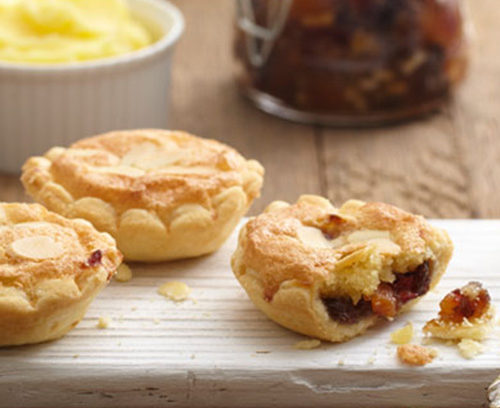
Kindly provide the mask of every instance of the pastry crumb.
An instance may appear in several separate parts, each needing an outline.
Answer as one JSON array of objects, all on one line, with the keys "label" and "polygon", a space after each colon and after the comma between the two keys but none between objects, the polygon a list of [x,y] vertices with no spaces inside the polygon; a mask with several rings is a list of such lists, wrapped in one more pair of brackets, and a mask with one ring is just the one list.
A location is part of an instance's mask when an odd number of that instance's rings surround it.
[{"label": "pastry crumb", "polygon": [[267,354],[272,353],[268,350],[257,350],[256,353],[259,354]]},{"label": "pastry crumb", "polygon": [[196,358],[196,355],[195,354],[191,354],[190,359],[192,359],[192,360]]},{"label": "pastry crumb", "polygon": [[434,360],[437,355],[437,351],[433,349],[418,345],[412,344],[407,344],[398,346],[397,351],[397,355],[399,359],[402,363],[414,366],[422,366],[428,364]]},{"label": "pastry crumb", "polygon": [[371,356],[368,360],[367,363],[368,365],[372,365],[374,364],[376,359],[375,356]]},{"label": "pastry crumb", "polygon": [[462,339],[457,346],[460,353],[464,358],[468,359],[472,359],[483,352],[484,348],[482,344],[477,341],[469,339]]},{"label": "pastry crumb", "polygon": [[79,358],[80,355],[79,354],[75,354],[72,356],[74,359]]},{"label": "pastry crumb", "polygon": [[407,344],[410,343],[413,337],[413,324],[409,321],[405,326],[391,333],[391,340],[394,344],[401,345]]},{"label": "pastry crumb", "polygon": [[306,340],[300,341],[294,344],[294,348],[296,349],[303,350],[309,350],[317,348],[321,345],[321,341],[316,339],[309,339],[311,340]]},{"label": "pastry crumb", "polygon": [[156,318],[154,320],[153,318],[153,323],[157,325],[160,324],[160,319]]},{"label": "pastry crumb", "polygon": [[131,270],[129,266],[124,263],[122,263],[118,268],[116,274],[114,275],[114,279],[119,282],[127,282],[131,280],[133,275]]},{"label": "pastry crumb", "polygon": [[131,306],[131,311],[136,311],[137,310],[137,306],[133,306],[132,308]]},{"label": "pastry crumb", "polygon": [[345,364],[344,360],[343,359],[339,359],[341,360],[338,360],[337,364],[339,365],[337,366],[344,366]]},{"label": "pastry crumb", "polygon": [[102,316],[100,317],[99,318],[96,327],[100,329],[107,329],[111,321],[110,317]]},{"label": "pastry crumb", "polygon": [[158,289],[158,293],[163,296],[167,298],[176,302],[181,302],[187,299],[191,291],[188,285],[182,282],[172,281],[171,282],[167,282],[162,285]]}]

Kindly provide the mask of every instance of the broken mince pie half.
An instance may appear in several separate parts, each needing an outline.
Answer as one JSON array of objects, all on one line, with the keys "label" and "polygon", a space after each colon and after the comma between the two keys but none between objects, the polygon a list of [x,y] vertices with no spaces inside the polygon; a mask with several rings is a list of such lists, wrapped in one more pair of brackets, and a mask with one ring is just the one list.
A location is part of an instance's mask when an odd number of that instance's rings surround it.
[{"label": "broken mince pie half", "polygon": [[411,214],[393,206],[381,203],[368,203],[352,200],[336,209],[328,200],[318,196],[304,195],[293,205],[281,201],[274,202],[260,215],[250,220],[241,230],[237,249],[232,258],[233,271],[255,305],[274,321],[297,332],[333,342],[345,341],[362,333],[380,318],[391,320],[414,303],[438,283],[452,255],[453,245],[446,232],[429,224],[423,217]]}]

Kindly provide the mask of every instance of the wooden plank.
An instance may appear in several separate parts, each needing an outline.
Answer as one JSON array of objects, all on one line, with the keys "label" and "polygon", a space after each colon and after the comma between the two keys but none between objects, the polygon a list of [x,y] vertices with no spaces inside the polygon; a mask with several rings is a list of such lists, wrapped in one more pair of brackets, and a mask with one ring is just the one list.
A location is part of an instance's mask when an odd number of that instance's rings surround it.
[{"label": "wooden plank", "polygon": [[[489,290],[496,305],[500,302],[499,250],[500,221],[434,221],[447,229],[455,243],[456,251],[448,271],[439,285],[408,313],[393,323],[381,324],[350,342],[336,345],[323,343],[320,348],[312,350],[295,350],[292,345],[304,338],[271,322],[253,306],[233,276],[229,266],[229,258],[236,245],[236,232],[220,251],[213,255],[195,260],[146,266],[132,265],[134,276],[128,283],[112,282],[94,302],[83,321],[63,339],[51,343],[0,350],[0,407],[13,408],[49,407],[53,408],[126,406],[131,407],[236,407],[352,407],[381,408],[406,407],[480,408],[486,401],[486,388],[500,372],[500,326],[496,325],[495,331],[485,343],[485,353],[472,360],[466,360],[459,356],[456,347],[433,343],[440,356],[429,365],[418,369],[400,365],[395,357],[396,346],[390,343],[390,333],[410,321],[414,323],[417,344],[422,338],[421,329],[425,321],[436,315],[439,301],[444,294],[472,279],[480,279]],[[156,293],[157,287],[167,280],[182,280],[193,289],[190,299],[181,303],[170,302]],[[111,317],[110,327],[102,331],[95,327],[100,316]]]},{"label": "wooden plank", "polygon": [[487,218],[495,218],[500,217],[500,56],[499,52],[500,26],[498,22],[500,18],[500,9],[496,0],[483,0],[479,2],[469,1],[469,8],[474,28],[471,44],[471,50],[472,62],[470,75],[468,80],[458,96],[458,103],[454,106],[452,111],[458,142],[462,151],[468,171],[470,204],[475,214]]},{"label": "wooden plank", "polygon": [[234,0],[229,0],[178,0],[174,2],[186,16],[187,26],[185,34],[178,46],[173,68],[173,104],[171,116],[172,127],[186,130],[201,136],[217,139],[232,145],[248,157],[258,159],[266,169],[265,185],[262,198],[253,206],[254,212],[259,211],[272,200],[280,199],[295,201],[301,193],[321,193],[320,181],[314,131],[312,127],[298,125],[281,120],[260,112],[238,94],[233,78],[235,67],[232,52],[232,44],[234,25]]},{"label": "wooden plank", "polygon": [[463,162],[463,151],[458,147],[454,127],[449,116],[442,114],[416,122],[400,126],[370,130],[325,130],[323,134],[325,147],[323,151],[328,192],[328,197],[335,203],[339,204],[350,198],[356,198],[368,201],[385,201],[409,210],[429,216],[456,218],[469,217],[473,215],[468,192],[468,174]]},{"label": "wooden plank", "polygon": [[323,157],[327,171],[326,175],[328,196],[337,203],[351,197],[356,197],[367,200],[383,200],[428,216],[456,218],[463,217],[500,217],[500,145],[498,138],[500,127],[498,116],[500,105],[500,59],[498,55],[498,47],[500,10],[494,0],[480,2],[469,2],[473,22],[476,29],[472,39],[472,64],[468,80],[458,94],[455,103],[442,114],[409,124],[381,129],[357,131],[326,130],[322,133],[325,147]]}]

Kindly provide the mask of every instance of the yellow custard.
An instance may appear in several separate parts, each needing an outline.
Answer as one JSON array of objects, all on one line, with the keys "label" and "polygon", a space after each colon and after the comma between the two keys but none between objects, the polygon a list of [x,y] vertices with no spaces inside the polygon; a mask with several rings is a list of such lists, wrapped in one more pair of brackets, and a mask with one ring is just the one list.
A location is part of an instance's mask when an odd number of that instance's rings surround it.
[{"label": "yellow custard", "polygon": [[125,0],[0,0],[0,61],[20,63],[43,64],[65,63],[101,59],[131,52],[142,48],[154,42],[152,34],[138,21],[134,19]]}]

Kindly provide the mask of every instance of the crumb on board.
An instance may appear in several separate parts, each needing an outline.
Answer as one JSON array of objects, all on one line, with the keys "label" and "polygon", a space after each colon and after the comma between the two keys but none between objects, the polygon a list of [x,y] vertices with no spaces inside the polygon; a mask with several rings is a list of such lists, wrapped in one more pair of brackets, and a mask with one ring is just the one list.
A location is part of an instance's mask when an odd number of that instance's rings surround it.
[{"label": "crumb on board", "polygon": [[373,354],[367,361],[368,366],[369,365],[373,365],[375,362],[376,358]]},{"label": "crumb on board", "polygon": [[340,366],[344,366],[345,363],[343,359],[339,359],[337,363],[339,367]]},{"label": "crumb on board", "polygon": [[447,340],[459,340],[463,339],[482,340],[488,335],[492,328],[495,312],[489,292],[478,282],[472,281],[462,287],[449,292],[441,301],[438,317],[427,322],[423,329],[424,333],[436,338]]},{"label": "crumb on board", "polygon": [[272,352],[268,350],[267,350],[257,350],[256,353],[259,354],[268,354]]},{"label": "crumb on board", "polygon": [[74,359],[79,358],[80,355],[79,354],[75,354],[72,356]]},{"label": "crumb on board", "polygon": [[191,354],[190,359],[192,359],[192,360],[196,358],[196,355],[195,354]]},{"label": "crumb on board", "polygon": [[430,363],[437,355],[437,351],[433,349],[418,345],[412,344],[406,344],[398,346],[397,351],[397,355],[400,361],[405,364],[415,366],[422,366]]},{"label": "crumb on board", "polygon": [[131,306],[131,311],[136,311],[137,310],[137,306],[133,306],[132,308]]},{"label": "crumb on board", "polygon": [[462,339],[457,346],[460,353],[464,358],[468,359],[472,359],[483,352],[484,348],[482,344],[476,341],[469,339]]},{"label": "crumb on board", "polygon": [[109,317],[105,316],[100,316],[102,317],[99,317],[96,327],[100,329],[104,329],[108,328],[109,324],[110,324],[111,320]]},{"label": "crumb on board", "polygon": [[395,344],[402,345],[410,343],[413,337],[413,324],[409,321],[405,326],[391,333],[391,341]]},{"label": "crumb on board", "polygon": [[300,350],[309,350],[317,348],[321,345],[321,341],[317,339],[310,339],[308,340],[303,340],[298,342],[294,344],[293,348]]},{"label": "crumb on board", "polygon": [[131,270],[129,266],[124,263],[122,263],[118,268],[116,274],[114,275],[114,279],[119,282],[127,282],[131,280],[133,275]]},{"label": "crumb on board", "polygon": [[179,302],[183,301],[187,299],[191,291],[188,285],[182,282],[172,281],[165,283],[158,288],[158,293],[163,296],[169,299],[174,301]]},{"label": "crumb on board", "polygon": [[153,323],[157,325],[160,324],[160,319],[156,318],[154,318],[153,321]]}]

